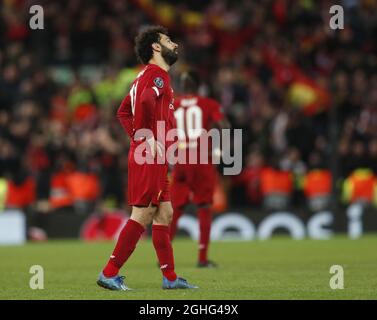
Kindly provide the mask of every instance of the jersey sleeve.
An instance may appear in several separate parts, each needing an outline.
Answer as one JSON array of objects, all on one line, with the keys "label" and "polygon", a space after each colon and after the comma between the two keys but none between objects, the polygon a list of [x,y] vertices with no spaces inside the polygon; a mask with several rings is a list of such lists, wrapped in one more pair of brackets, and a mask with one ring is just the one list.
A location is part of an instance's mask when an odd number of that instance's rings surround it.
[{"label": "jersey sleeve", "polygon": [[164,94],[166,90],[166,87],[169,85],[165,75],[160,71],[158,70],[153,70],[150,75],[149,80],[147,83],[146,88],[151,88],[154,92],[157,98],[158,98]]},{"label": "jersey sleeve", "polygon": [[140,109],[141,117],[143,120],[143,128],[149,129],[153,131],[155,124],[155,109],[157,102],[165,92],[166,88],[169,85],[165,76],[162,72],[153,70],[150,74],[142,91],[140,97],[141,108]]},{"label": "jersey sleeve", "polygon": [[123,100],[117,112],[117,117],[126,133],[132,138],[134,133],[133,122],[133,116],[131,106],[131,101],[130,94],[128,94]]},{"label": "jersey sleeve", "polygon": [[154,127],[155,117],[155,108],[157,101],[158,97],[155,92],[153,88],[146,86],[140,96],[140,102],[141,106],[140,111],[141,118],[143,119],[143,128],[149,129],[153,131]]},{"label": "jersey sleeve", "polygon": [[222,111],[221,105],[217,102],[215,100],[211,100],[211,117],[213,122],[216,123],[224,119],[224,115]]}]

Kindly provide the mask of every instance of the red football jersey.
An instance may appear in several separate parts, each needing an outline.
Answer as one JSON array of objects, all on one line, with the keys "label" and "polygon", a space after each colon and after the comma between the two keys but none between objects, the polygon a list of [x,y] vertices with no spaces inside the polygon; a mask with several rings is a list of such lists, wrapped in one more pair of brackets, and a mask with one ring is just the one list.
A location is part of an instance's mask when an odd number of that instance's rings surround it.
[{"label": "red football jersey", "polygon": [[[163,163],[147,163],[138,161],[139,155],[148,154],[145,149],[139,154],[137,150],[138,146],[150,132],[145,132],[141,136],[137,131],[141,129],[149,129],[158,140],[164,141],[167,133],[175,124],[174,115],[173,94],[168,73],[164,70],[156,65],[149,64],[139,74],[131,86],[130,92],[122,102],[118,110],[117,116],[123,127],[127,132],[132,140],[129,153],[128,162],[128,204],[132,206],[149,206],[151,203],[157,205],[162,201],[170,201],[170,197],[169,184],[167,178],[167,172],[168,166],[166,161]],[[159,120],[164,122],[164,130],[159,131],[157,125]]]},{"label": "red football jersey", "polygon": [[[223,114],[221,110],[220,104],[213,99],[199,96],[197,95],[184,95],[175,100],[174,106],[175,110],[174,114],[176,122],[176,126],[179,131],[178,133],[179,144],[180,148],[186,148],[188,152],[193,152],[198,155],[199,142],[203,129],[208,131],[214,126],[212,125],[223,119]],[[207,153],[210,155],[210,148]],[[211,145],[209,142],[209,149]]]},{"label": "red football jersey", "polygon": [[[170,82],[170,78],[167,72],[158,66],[153,64],[149,64],[140,72],[132,84],[129,93],[122,102],[117,114],[122,125],[132,139],[138,129],[151,129],[156,139],[157,137],[157,121],[165,121],[165,134],[175,126],[174,116],[173,93]],[[166,137],[160,137],[163,142]],[[134,138],[131,142],[134,143]]]}]

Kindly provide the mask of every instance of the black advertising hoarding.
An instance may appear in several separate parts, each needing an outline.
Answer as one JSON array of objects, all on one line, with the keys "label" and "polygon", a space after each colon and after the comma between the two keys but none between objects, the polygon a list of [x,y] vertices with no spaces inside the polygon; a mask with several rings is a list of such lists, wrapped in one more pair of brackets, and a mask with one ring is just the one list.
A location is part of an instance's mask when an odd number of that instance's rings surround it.
[{"label": "black advertising hoarding", "polygon": [[[371,207],[367,207],[361,204],[355,204],[348,207],[340,208],[336,214],[330,210],[325,210],[313,213],[304,208],[298,209],[277,210],[268,212],[260,209],[242,208],[232,208],[223,213],[214,215],[211,233],[212,241],[229,239],[242,240],[268,239],[277,234],[285,234],[295,239],[309,238],[314,239],[330,239],[336,234],[341,233],[355,239],[366,233],[377,232],[377,210]],[[81,237],[86,239],[95,240],[97,235],[105,233],[109,239],[115,238],[117,233],[128,218],[129,214],[125,212],[108,213],[104,215],[91,215],[87,217],[68,212],[62,211],[58,213],[49,215],[45,224],[48,238],[74,238]],[[191,209],[181,217],[178,226],[179,235],[187,235],[197,240],[199,230],[197,218]]]}]

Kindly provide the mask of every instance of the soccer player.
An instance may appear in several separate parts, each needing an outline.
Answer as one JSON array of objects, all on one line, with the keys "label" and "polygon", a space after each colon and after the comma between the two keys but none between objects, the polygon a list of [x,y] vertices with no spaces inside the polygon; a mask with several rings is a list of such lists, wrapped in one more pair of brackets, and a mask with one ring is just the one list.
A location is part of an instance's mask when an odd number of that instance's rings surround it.
[{"label": "soccer player", "polygon": [[[128,164],[128,201],[132,209],[131,217],[121,231],[115,248],[107,264],[99,276],[97,284],[111,290],[130,290],[124,282],[125,277],[119,275],[119,269],[123,266],[134,250],[139,239],[147,226],[152,222],[152,240],[159,262],[163,277],[162,289],[192,289],[197,287],[188,283],[185,279],[179,277],[175,274],[173,251],[170,239],[169,228],[173,213],[167,176],[168,164],[156,161],[157,157],[166,151],[165,146],[161,144],[158,138],[157,121],[164,121],[166,125],[166,131],[174,126],[173,90],[170,85],[168,70],[176,61],[178,57],[178,45],[171,40],[165,28],[158,26],[151,26],[142,30],[135,39],[135,51],[141,63],[146,65],[134,81],[128,94],[122,102],[116,115],[131,139]],[[145,163],[139,161],[142,156],[151,160]],[[147,147],[143,149],[139,148],[142,143]],[[141,129],[145,134],[140,135]]]},{"label": "soccer player", "polygon": [[[170,229],[170,236],[172,240],[176,233],[178,221],[183,212],[184,207],[190,202],[196,205],[198,209],[199,227],[200,234],[199,239],[199,244],[198,267],[204,268],[213,267],[217,265],[207,257],[210,238],[210,234],[212,215],[210,208],[212,203],[217,175],[215,166],[211,162],[211,145],[206,149],[200,148],[200,137],[202,134],[202,128],[208,131],[214,126],[221,128],[229,127],[228,122],[221,111],[220,105],[215,100],[208,98],[199,96],[197,92],[200,84],[199,76],[196,71],[191,70],[182,74],[181,79],[181,84],[184,95],[177,99],[175,103],[175,116],[178,130],[182,130],[180,135],[178,135],[179,142],[179,146],[186,149],[185,158],[186,164],[180,161],[174,166],[172,183],[171,188],[171,195],[174,212],[173,219]],[[208,164],[200,163],[200,152],[206,152],[208,155]],[[196,158],[197,164],[186,163],[189,161],[190,153],[194,155],[190,158]]]}]

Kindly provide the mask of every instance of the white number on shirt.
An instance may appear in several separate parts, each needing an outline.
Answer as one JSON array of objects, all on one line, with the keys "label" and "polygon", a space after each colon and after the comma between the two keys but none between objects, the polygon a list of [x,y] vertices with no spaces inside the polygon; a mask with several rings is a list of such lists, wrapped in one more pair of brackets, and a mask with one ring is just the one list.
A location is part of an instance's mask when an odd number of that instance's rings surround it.
[{"label": "white number on shirt", "polygon": [[[185,140],[186,136],[191,140],[197,139],[201,135],[203,127],[202,118],[202,112],[201,108],[195,105],[193,105],[186,108],[181,107],[176,110],[174,114],[177,122],[178,134],[178,138],[181,140]],[[186,124],[186,130],[184,129]]]},{"label": "white number on shirt", "polygon": [[138,82],[137,82],[133,84],[130,90],[131,106],[133,116],[134,115],[135,115],[136,96],[137,92],[137,88]]}]

